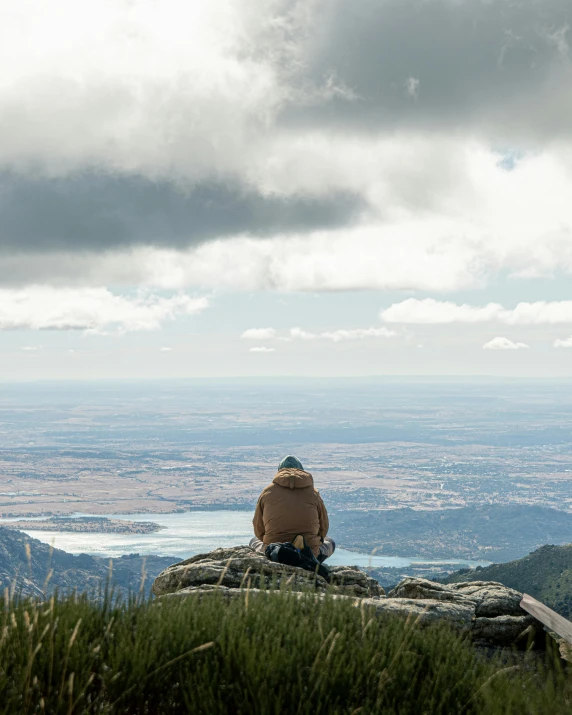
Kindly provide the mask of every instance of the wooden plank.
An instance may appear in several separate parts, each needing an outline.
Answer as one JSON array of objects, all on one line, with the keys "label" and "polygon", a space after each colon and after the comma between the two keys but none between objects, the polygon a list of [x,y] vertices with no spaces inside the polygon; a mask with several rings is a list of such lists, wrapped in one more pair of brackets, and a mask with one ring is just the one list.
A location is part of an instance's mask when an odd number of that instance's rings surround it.
[{"label": "wooden plank", "polygon": [[548,628],[556,633],[572,645],[572,622],[561,616],[545,605],[527,594],[524,594],[520,604],[521,607],[541,622]]}]

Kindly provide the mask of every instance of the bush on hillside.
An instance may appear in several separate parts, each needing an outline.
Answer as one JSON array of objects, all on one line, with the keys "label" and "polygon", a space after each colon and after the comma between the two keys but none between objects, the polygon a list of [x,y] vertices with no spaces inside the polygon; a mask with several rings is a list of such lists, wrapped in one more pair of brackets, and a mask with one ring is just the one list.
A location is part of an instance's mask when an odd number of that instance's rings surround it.
[{"label": "bush on hillside", "polygon": [[329,598],[318,602],[309,594],[300,598],[286,592],[268,596],[245,593],[240,599],[229,601],[218,595],[201,599],[172,597],[153,602],[118,602],[109,597],[96,602],[85,597],[52,598],[49,602],[11,602],[8,596],[0,613],[0,713],[24,715],[31,713],[219,713],[252,714],[394,713],[406,714],[473,713],[501,714],[570,713],[572,700],[572,684],[556,660],[550,668],[496,662],[482,657],[471,644],[444,626],[422,628],[397,618],[375,618],[370,610]]}]

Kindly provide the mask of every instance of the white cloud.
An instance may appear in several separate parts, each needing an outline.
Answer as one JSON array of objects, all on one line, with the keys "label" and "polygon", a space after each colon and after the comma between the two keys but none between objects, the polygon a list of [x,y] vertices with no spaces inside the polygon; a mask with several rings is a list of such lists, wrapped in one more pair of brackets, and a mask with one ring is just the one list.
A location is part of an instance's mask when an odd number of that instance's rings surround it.
[{"label": "white cloud", "polygon": [[420,300],[411,298],[399,303],[394,304],[380,312],[380,317],[383,321],[391,323],[434,324],[440,324],[460,322],[471,323],[493,321],[497,320],[503,309],[501,305],[492,302],[483,308],[476,308],[465,304],[461,305],[446,301],[440,301],[430,298]]},{"label": "white cloud", "polygon": [[359,340],[368,338],[391,337],[395,336],[396,332],[385,327],[378,328],[340,329],[332,331],[326,331],[319,333],[310,332],[299,327],[293,327],[288,332],[288,336],[280,335],[278,331],[272,328],[258,329],[250,329],[243,332],[241,338],[257,340],[274,340],[285,341],[298,340],[309,341],[322,339],[337,342],[349,340]]},{"label": "white cloud", "polygon": [[396,332],[385,327],[378,328],[340,329],[332,331],[326,331],[319,333],[315,333],[307,331],[298,327],[291,328],[289,332],[291,339],[297,339],[306,341],[317,340],[330,340],[334,342],[339,342],[349,340],[360,340],[368,338],[377,338],[382,337],[386,338],[395,336]]},{"label": "white cloud", "polygon": [[244,331],[241,336],[242,339],[259,340],[273,340],[276,336],[276,330],[272,328],[252,328]]},{"label": "white cloud", "polygon": [[42,349],[42,346],[38,346],[37,345],[33,346],[24,346],[22,347],[22,351],[29,352],[34,352],[38,351]]},{"label": "white cloud", "polygon": [[264,346],[258,346],[250,348],[249,352],[260,353],[268,353],[275,352],[275,348],[268,347]]},{"label": "white cloud", "polygon": [[331,340],[337,342],[348,340],[359,340],[369,338],[375,338],[382,337],[386,338],[395,336],[396,332],[388,329],[384,327],[380,328],[372,328],[365,329],[351,329],[349,330],[341,329],[330,332],[324,332],[319,335],[320,338]]},{"label": "white cloud", "polygon": [[182,294],[166,297],[142,292],[132,297],[115,295],[105,288],[87,288],[81,289],[41,287],[33,287],[25,290],[0,289],[0,330],[85,330],[94,333],[111,329],[124,332],[158,330],[164,322],[181,316],[199,313],[209,305],[205,297],[195,298]]},{"label": "white cloud", "polygon": [[56,0],[48,7],[39,0],[18,0],[4,15],[0,31],[0,110],[2,134],[0,160],[22,166],[34,161],[58,172],[93,164],[117,170],[139,171],[151,176],[171,172],[191,178],[214,174],[217,164],[232,172],[257,126],[262,131],[289,91],[277,75],[277,62],[287,54],[287,45],[280,43],[280,51],[271,53],[266,43],[277,41],[291,29],[270,21],[277,19],[277,2],[211,0],[207,3],[190,3],[180,0],[157,2],[97,0]]},{"label": "white cloud", "polygon": [[514,342],[510,340],[505,337],[496,337],[483,345],[483,349],[494,350],[515,350],[526,349],[530,347],[526,344],[521,342]]},{"label": "white cloud", "polygon": [[508,310],[502,313],[501,322],[509,324],[549,324],[572,323],[572,301],[538,301],[531,303],[523,302],[518,304],[513,310]]},{"label": "white cloud", "polygon": [[[446,291],[479,286],[482,282],[482,272],[474,252],[465,242],[472,232],[468,226],[461,237],[455,237],[456,227],[449,222],[413,219],[408,221],[315,232],[308,234],[293,234],[265,240],[240,237],[207,243],[195,249],[184,252],[148,249],[133,251],[127,270],[131,271],[131,280],[167,288],[183,288],[190,285],[208,288],[215,286],[238,290],[319,291],[365,289],[398,290],[416,287],[429,291]],[[115,265],[106,264],[104,276],[110,270],[125,274],[126,263],[118,259]]]},{"label": "white cloud", "polygon": [[315,334],[297,327],[295,327],[290,329],[289,334],[292,339],[299,339],[307,341],[316,339],[318,336]]},{"label": "white cloud", "polygon": [[552,345],[556,348],[572,348],[572,336],[568,337],[570,338],[564,339],[556,339]]},{"label": "white cloud", "polygon": [[419,79],[411,76],[406,80],[405,85],[406,94],[411,98],[415,98],[418,96],[418,92],[420,83]]},{"label": "white cloud", "polygon": [[465,304],[460,305],[452,302],[440,301],[430,298],[420,300],[411,298],[384,309],[380,312],[380,317],[383,321],[392,323],[433,324],[464,323],[477,323],[496,322],[509,325],[530,325],[572,323],[572,301],[549,301],[521,302],[512,309],[506,309],[498,303],[490,303],[482,307],[476,307]]},{"label": "white cloud", "polygon": [[161,347],[160,350],[162,352],[171,352],[172,350],[172,348],[170,347]]}]

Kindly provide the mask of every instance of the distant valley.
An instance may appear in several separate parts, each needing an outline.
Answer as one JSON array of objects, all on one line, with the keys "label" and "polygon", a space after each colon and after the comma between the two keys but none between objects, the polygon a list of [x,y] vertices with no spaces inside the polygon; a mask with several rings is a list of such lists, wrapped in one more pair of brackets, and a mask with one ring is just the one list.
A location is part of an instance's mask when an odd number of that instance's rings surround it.
[{"label": "distant valley", "polygon": [[[252,512],[260,491],[271,481],[281,457],[294,452],[311,473],[331,515],[331,533],[340,547],[358,552],[432,560],[506,562],[521,558],[543,545],[572,542],[572,389],[569,383],[542,381],[365,379],[361,380],[279,380],[173,381],[136,383],[88,382],[63,388],[56,383],[8,385],[0,395],[0,518],[26,519],[14,527],[73,534],[77,553],[81,534],[104,534],[117,545],[135,533],[143,535],[140,543],[151,537],[161,514],[182,514],[192,510],[231,510]],[[67,587],[74,581],[67,571],[73,570],[79,583],[91,584],[88,572],[104,573],[107,560],[93,557],[81,575],[84,556],[61,555],[61,583]],[[116,570],[128,588],[142,562],[116,559]],[[396,582],[405,570],[377,569],[383,583]],[[444,576],[441,568],[422,563],[414,567],[417,574]],[[149,521],[131,523],[114,515],[149,514]],[[77,514],[109,517],[108,521],[70,519]],[[26,560],[18,558],[6,571],[16,565],[24,575]]]},{"label": "distant valley", "polygon": [[187,381],[142,384],[86,383],[61,390],[57,384],[11,385],[0,393],[0,518],[93,514],[168,513],[196,508],[253,509],[260,490],[270,482],[283,455],[294,452],[312,475],[330,510],[442,509],[493,504],[539,506],[568,510],[572,502],[572,389],[557,383],[475,381],[284,381],[234,381],[206,383]]}]

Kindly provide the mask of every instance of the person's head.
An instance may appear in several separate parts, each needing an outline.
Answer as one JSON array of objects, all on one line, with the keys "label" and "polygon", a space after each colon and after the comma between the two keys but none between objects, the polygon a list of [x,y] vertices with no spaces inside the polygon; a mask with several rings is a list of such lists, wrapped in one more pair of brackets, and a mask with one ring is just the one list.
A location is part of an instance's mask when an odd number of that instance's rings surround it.
[{"label": "person's head", "polygon": [[278,471],[289,468],[303,470],[303,467],[300,461],[294,456],[289,455],[282,460],[279,465]]}]

